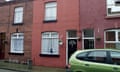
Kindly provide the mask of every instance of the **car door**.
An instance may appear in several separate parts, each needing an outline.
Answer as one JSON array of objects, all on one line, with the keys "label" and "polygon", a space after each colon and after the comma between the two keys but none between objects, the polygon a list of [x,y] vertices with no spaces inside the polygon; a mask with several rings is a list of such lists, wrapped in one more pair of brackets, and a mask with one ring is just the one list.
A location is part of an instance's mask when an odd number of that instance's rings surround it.
[{"label": "car door", "polygon": [[88,56],[86,58],[86,62],[84,62],[84,65],[86,69],[86,72],[113,72],[111,69],[110,65],[108,64],[107,63],[107,53],[108,52],[104,51],[100,50],[102,51],[93,51],[89,52]]},{"label": "car door", "polygon": [[110,67],[113,72],[120,72],[120,52],[114,51],[110,51],[110,58],[111,60]]}]

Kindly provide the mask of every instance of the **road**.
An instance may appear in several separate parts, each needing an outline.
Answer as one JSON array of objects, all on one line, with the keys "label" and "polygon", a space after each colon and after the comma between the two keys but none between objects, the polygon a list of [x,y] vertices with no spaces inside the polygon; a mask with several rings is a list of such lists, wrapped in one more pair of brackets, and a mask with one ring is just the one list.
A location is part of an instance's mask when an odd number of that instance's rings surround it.
[{"label": "road", "polygon": [[0,68],[0,72],[17,72],[15,71],[7,70],[1,69]]}]

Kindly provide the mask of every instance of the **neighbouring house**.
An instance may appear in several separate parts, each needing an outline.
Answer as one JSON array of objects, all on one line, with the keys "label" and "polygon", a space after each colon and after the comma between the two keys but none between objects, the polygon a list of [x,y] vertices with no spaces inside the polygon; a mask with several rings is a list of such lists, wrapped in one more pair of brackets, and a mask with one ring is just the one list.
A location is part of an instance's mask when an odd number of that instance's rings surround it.
[{"label": "neighbouring house", "polygon": [[80,27],[81,31],[80,29],[82,36],[82,48],[86,49],[93,48],[109,48],[120,49],[120,0],[80,0]]},{"label": "neighbouring house", "polygon": [[32,29],[33,13],[33,1],[31,0],[0,0],[0,60],[6,60],[10,62],[21,63],[27,63],[28,60],[31,59],[31,55],[32,41]]},{"label": "neighbouring house", "polygon": [[43,66],[60,67],[66,67],[66,66],[68,63],[69,58],[72,53],[78,49],[80,49],[82,48],[80,44],[81,44],[80,19],[80,13],[79,0],[34,0],[33,5],[33,21],[32,38],[32,57],[33,65]]}]

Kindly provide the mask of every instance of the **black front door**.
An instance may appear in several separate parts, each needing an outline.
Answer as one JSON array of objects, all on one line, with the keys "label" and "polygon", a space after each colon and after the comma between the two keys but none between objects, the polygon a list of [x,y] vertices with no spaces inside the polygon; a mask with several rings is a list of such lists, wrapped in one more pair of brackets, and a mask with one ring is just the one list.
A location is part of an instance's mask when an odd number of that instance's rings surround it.
[{"label": "black front door", "polygon": [[70,57],[77,49],[77,39],[68,39],[68,61]]}]

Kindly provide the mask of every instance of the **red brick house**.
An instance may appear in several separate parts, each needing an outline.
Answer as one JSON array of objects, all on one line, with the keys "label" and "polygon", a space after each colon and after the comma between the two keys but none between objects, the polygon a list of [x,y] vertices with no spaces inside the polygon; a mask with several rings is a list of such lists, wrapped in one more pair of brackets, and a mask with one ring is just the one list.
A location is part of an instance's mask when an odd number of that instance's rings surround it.
[{"label": "red brick house", "polygon": [[81,31],[80,29],[82,36],[82,48],[86,49],[91,48],[111,48],[120,49],[120,0],[80,0],[80,27]]},{"label": "red brick house", "polygon": [[81,47],[80,34],[81,36],[79,29],[80,31],[80,27],[79,10],[79,0],[34,0],[33,7],[34,7],[33,12],[33,23],[32,40],[32,56],[33,64],[36,65],[46,66],[59,67],[64,67],[68,64],[68,60],[71,54],[72,53],[78,49],[82,48]]},{"label": "red brick house", "polygon": [[31,59],[31,55],[32,39],[32,13],[33,11],[32,6],[33,8],[32,3],[33,3],[32,0],[0,0],[0,59],[5,60],[12,62],[21,63],[26,63],[28,59]]}]

